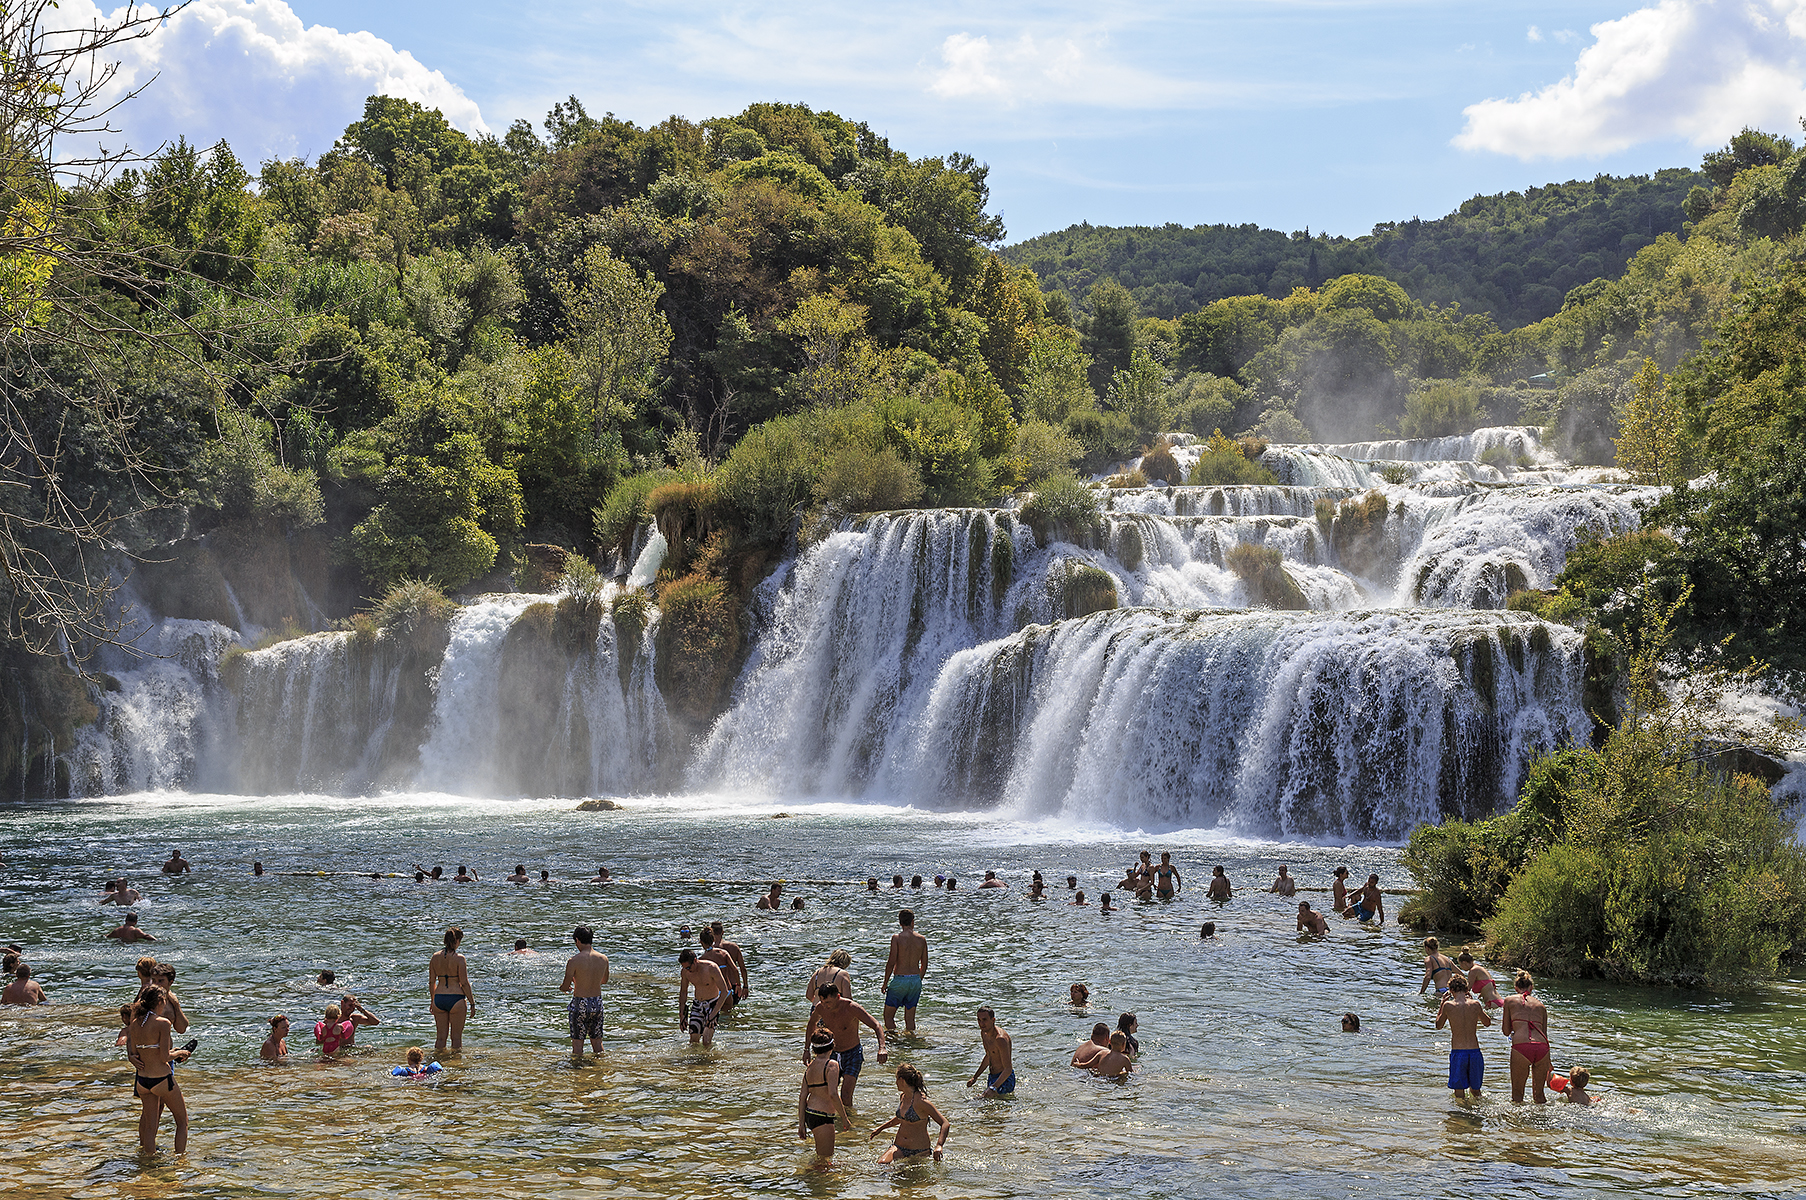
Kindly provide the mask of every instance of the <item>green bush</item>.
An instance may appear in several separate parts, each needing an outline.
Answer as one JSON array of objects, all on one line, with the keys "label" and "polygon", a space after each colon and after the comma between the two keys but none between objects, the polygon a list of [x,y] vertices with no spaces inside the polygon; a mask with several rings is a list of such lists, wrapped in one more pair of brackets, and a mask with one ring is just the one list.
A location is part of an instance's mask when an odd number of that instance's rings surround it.
[{"label": "green bush", "polygon": [[1060,582],[1060,612],[1066,619],[1076,619],[1098,612],[1117,608],[1118,602],[1115,579],[1107,572],[1097,567],[1068,560]]},{"label": "green bush", "polygon": [[671,710],[697,724],[711,720],[718,712],[732,678],[742,643],[738,605],[732,591],[721,581],[696,572],[660,588],[655,679]]},{"label": "green bush", "polygon": [[871,512],[909,508],[923,497],[924,486],[920,473],[913,464],[904,461],[889,447],[872,448],[861,441],[848,441],[835,448],[823,467],[813,489],[815,503],[845,512]]},{"label": "green bush", "polygon": [[1225,565],[1246,583],[1252,606],[1294,611],[1309,610],[1308,601],[1284,567],[1281,551],[1249,543],[1238,543],[1225,554]]},{"label": "green bush", "polygon": [[1070,472],[1073,464],[1083,458],[1086,452],[1085,445],[1065,428],[1030,417],[1020,424],[1017,435],[1016,456],[1021,462],[1023,481],[1031,485],[1059,472]]},{"label": "green bush", "polygon": [[1042,481],[1037,492],[1022,505],[1020,515],[1035,533],[1038,543],[1044,546],[1057,538],[1083,544],[1095,538],[1100,527],[1099,505],[1096,493],[1069,471],[1052,475]]},{"label": "green bush", "polygon": [[1407,398],[1399,429],[1404,438],[1433,438],[1466,433],[1485,424],[1489,415],[1482,402],[1483,392],[1479,384],[1453,380],[1433,380]]},{"label": "green bush", "polygon": [[1102,472],[1114,464],[1133,456],[1140,443],[1133,425],[1123,414],[1115,411],[1081,410],[1067,415],[1065,427],[1085,448],[1081,468],[1088,473]]},{"label": "green bush", "polygon": [[1235,380],[1192,371],[1180,379],[1169,392],[1168,403],[1176,429],[1206,437],[1211,430],[1232,424],[1237,407],[1244,402],[1247,393]]},{"label": "green bush", "polygon": [[809,501],[820,472],[822,448],[801,416],[779,417],[753,427],[735,446],[712,479],[726,515],[737,528],[756,540],[782,540],[796,511]]},{"label": "green bush", "polygon": [[623,479],[608,491],[603,504],[592,510],[596,544],[605,549],[615,549],[625,552],[630,546],[634,533],[652,515],[646,505],[647,498],[653,490],[673,477],[669,471],[656,470],[636,474]]},{"label": "green bush", "polygon": [[1525,811],[1517,810],[1479,822],[1449,820],[1437,825],[1419,825],[1412,833],[1402,859],[1420,887],[1419,893],[1400,912],[1400,921],[1421,930],[1434,929],[1465,934],[1477,933],[1495,913],[1499,897],[1537,845],[1537,827]]},{"label": "green bush", "polygon": [[406,639],[416,639],[431,631],[444,628],[460,607],[429,580],[403,579],[388,589],[369,614],[376,630]]},{"label": "green bush", "polygon": [[1139,470],[1150,480],[1160,480],[1172,485],[1177,485],[1184,481],[1184,475],[1165,440],[1160,440],[1155,443],[1141,459]]},{"label": "green bush", "polygon": [[1242,445],[1215,430],[1206,447],[1188,474],[1186,480],[1189,484],[1201,486],[1247,484],[1275,484],[1278,478],[1272,471],[1249,459]]}]

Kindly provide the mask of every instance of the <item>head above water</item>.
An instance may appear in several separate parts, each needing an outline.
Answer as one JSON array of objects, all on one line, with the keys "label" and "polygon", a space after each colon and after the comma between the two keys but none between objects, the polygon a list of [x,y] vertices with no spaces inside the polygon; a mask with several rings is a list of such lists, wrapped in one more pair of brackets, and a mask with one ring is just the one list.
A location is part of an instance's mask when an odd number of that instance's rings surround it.
[{"label": "head above water", "polygon": [[254,875],[261,876],[264,872],[263,864],[259,861],[254,861],[253,868]]},{"label": "head above water", "polygon": [[416,1046],[408,1048],[406,1055],[406,1059],[410,1067],[418,1067],[424,1063],[424,1050],[420,1047]]},{"label": "head above water", "polygon": [[1589,1086],[1591,1080],[1590,1071],[1584,1067],[1575,1067],[1570,1074],[1570,1087],[1578,1087],[1583,1089]]},{"label": "head above water", "polygon": [[1475,961],[1470,952],[1464,951],[1456,957],[1457,964],[1461,965],[1465,968],[1472,967]]},{"label": "head above water", "polygon": [[514,945],[515,950],[523,950],[529,947],[525,938],[517,938]]},{"label": "head above water", "polygon": [[1469,993],[1470,989],[1468,982],[1464,977],[1457,973],[1450,978],[1449,989],[1450,993],[1463,994]]},{"label": "head above water", "polygon": [[339,1005],[335,1004],[330,1004],[325,1007],[324,1014],[325,1020],[328,1025],[335,1025],[341,1021],[343,1013]]},{"label": "head above water", "polygon": [[725,936],[724,923],[719,920],[714,920],[709,923],[708,927],[714,934],[718,943],[726,941]]},{"label": "head above water", "polygon": [[1432,936],[1424,939],[1423,946],[1425,950],[1433,954],[1440,952],[1438,939]]},{"label": "head above water", "polygon": [[323,970],[318,973],[316,980],[317,984],[324,986],[329,986],[334,984],[336,980],[335,972],[331,970]]},{"label": "head above water", "polygon": [[1066,878],[1066,884],[1070,890],[1077,887],[1077,877],[1074,875],[1068,875]]},{"label": "head above water", "polygon": [[818,1030],[811,1036],[810,1045],[812,1053],[818,1056],[832,1053],[834,1046],[834,1036],[826,1030]]},{"label": "head above water", "polygon": [[1338,866],[1333,873],[1336,878],[1341,879],[1345,879],[1349,874],[1349,869],[1345,866]]},{"label": "head above water", "polygon": [[1214,922],[1206,922],[1202,924],[1200,932],[1200,937],[1206,939],[1214,937],[1216,933],[1216,927]]},{"label": "head above water", "polygon": [[894,875],[892,881],[892,888],[899,888],[904,885],[904,881],[902,875]]},{"label": "head above water", "polygon": [[912,909],[903,909],[899,911],[898,922],[901,927],[908,928],[913,928],[915,916]]},{"label": "head above water", "polygon": [[1107,1023],[1099,1022],[1094,1024],[1091,1036],[1093,1041],[1099,1044],[1108,1044],[1112,1032]]},{"label": "head above water", "polygon": [[1070,994],[1072,1003],[1083,1004],[1088,1001],[1089,993],[1088,987],[1082,983],[1076,983],[1071,984]]},{"label": "head above water", "polygon": [[1351,1012],[1343,1015],[1341,1022],[1342,1031],[1346,1033],[1359,1032],[1360,1028],[1360,1018],[1355,1014]]},{"label": "head above water", "polygon": [[912,876],[910,887],[919,888],[923,886],[923,877],[918,874]]},{"label": "head above water", "polygon": [[138,915],[134,912],[128,912],[124,919],[124,924],[128,926],[136,926],[138,923]]},{"label": "head above water", "polygon": [[1119,1052],[1126,1050],[1127,1044],[1127,1035],[1123,1032],[1119,1030],[1111,1033],[1109,1040],[1109,1044],[1112,1049]]},{"label": "head above water", "polygon": [[1533,976],[1526,970],[1519,970],[1515,977],[1514,986],[1517,991],[1527,995],[1533,990],[1534,986]]},{"label": "head above water", "polygon": [[1120,1013],[1117,1028],[1123,1032],[1133,1034],[1138,1027],[1138,1020],[1135,1013],[1131,1012]]},{"label": "head above water", "polygon": [[819,986],[817,990],[818,997],[824,1001],[837,1000],[841,994],[838,985],[830,982]]},{"label": "head above water", "polygon": [[696,952],[692,949],[686,948],[681,951],[678,960],[680,965],[687,966],[694,964],[697,959]]},{"label": "head above water", "polygon": [[455,951],[463,936],[463,930],[458,927],[453,927],[446,930],[443,940],[446,952]]},{"label": "head above water", "polygon": [[715,936],[713,930],[707,927],[703,927],[698,934],[699,940],[705,949],[713,947],[715,943]]},{"label": "head above water", "polygon": [[896,1078],[899,1082],[915,1092],[925,1094],[926,1088],[924,1076],[917,1068],[910,1064],[902,1064],[897,1068]]}]

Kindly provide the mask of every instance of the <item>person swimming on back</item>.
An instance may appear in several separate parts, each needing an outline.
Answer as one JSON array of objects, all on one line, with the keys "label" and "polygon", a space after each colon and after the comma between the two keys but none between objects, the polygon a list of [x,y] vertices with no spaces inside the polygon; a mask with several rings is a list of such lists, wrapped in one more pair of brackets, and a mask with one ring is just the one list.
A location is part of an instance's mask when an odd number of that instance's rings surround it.
[{"label": "person swimming on back", "polygon": [[1420,988],[1420,996],[1434,983],[1437,996],[1442,997],[1448,993],[1451,979],[1458,972],[1455,961],[1440,953],[1438,940],[1434,937],[1427,937],[1423,944],[1426,954],[1423,979]]}]

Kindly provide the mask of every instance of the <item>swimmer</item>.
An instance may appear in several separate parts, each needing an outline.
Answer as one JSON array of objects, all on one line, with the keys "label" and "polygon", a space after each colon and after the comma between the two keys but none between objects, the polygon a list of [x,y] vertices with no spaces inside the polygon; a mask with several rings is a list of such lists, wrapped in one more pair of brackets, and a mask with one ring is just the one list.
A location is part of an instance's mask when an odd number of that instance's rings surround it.
[{"label": "swimmer", "polygon": [[422,871],[416,870],[416,871],[413,877],[416,883],[420,883],[425,881],[427,877]]},{"label": "swimmer", "polygon": [[985,871],[983,882],[979,885],[980,889],[996,889],[1007,888],[1008,885],[1002,881],[997,879],[993,871]]},{"label": "swimmer", "polygon": [[604,1051],[604,1025],[605,1011],[600,989],[610,981],[610,963],[607,956],[595,950],[593,930],[584,924],[573,928],[572,937],[577,951],[568,961],[560,992],[572,994],[567,1009],[569,1035],[573,1060],[581,1058],[584,1040],[589,1039],[595,1053],[599,1055]]},{"label": "swimmer", "polygon": [[1100,912],[1107,913],[1113,911],[1112,900],[1112,894],[1107,891],[1100,896]]},{"label": "swimmer", "polygon": [[868,877],[866,883],[867,891],[871,893],[878,893],[879,887],[877,877]]},{"label": "swimmer", "polygon": [[[688,1031],[691,1045],[711,1046],[715,1035],[721,1002],[729,990],[729,985],[719,966],[712,962],[700,960],[693,949],[684,949],[679,954],[680,982],[678,1002],[679,1029]],[[694,999],[689,998],[693,990]]]},{"label": "swimmer", "polygon": [[287,1015],[279,1014],[269,1019],[270,1031],[268,1038],[261,1044],[259,1053],[261,1058],[267,1061],[279,1061],[285,1058],[288,1052],[286,1039],[291,1027]]},{"label": "swimmer", "polygon": [[703,949],[698,956],[699,961],[713,962],[719,968],[728,985],[720,1006],[720,1013],[724,1016],[732,1012],[742,994],[742,982],[733,957],[717,944],[717,937],[712,927],[704,926],[698,934]]},{"label": "swimmer", "polygon": [[1383,926],[1385,919],[1384,904],[1377,874],[1370,874],[1366,884],[1352,895],[1348,900],[1343,914],[1345,918],[1353,918],[1363,923],[1375,921]]},{"label": "swimmer", "polygon": [[1119,1015],[1118,1030],[1125,1035],[1128,1054],[1138,1055],[1140,1048],[1139,1043],[1135,1035],[1138,1030],[1138,1017],[1132,1012],[1126,1012]]},{"label": "swimmer", "polygon": [[1498,993],[1496,983],[1485,969],[1477,965],[1470,952],[1464,951],[1456,959],[1457,967],[1466,974],[1471,992],[1490,1008],[1498,1008],[1503,1006],[1503,1002]]},{"label": "swimmer", "polygon": [[1329,931],[1327,922],[1321,914],[1312,910],[1308,901],[1300,901],[1297,918],[1297,930],[1306,932],[1314,936],[1326,935]]},{"label": "swimmer", "polygon": [[465,864],[460,863],[458,867],[458,872],[454,879],[455,882],[471,882],[478,881],[478,876],[473,872],[469,870]]},{"label": "swimmer", "polygon": [[410,1047],[406,1052],[404,1065],[395,1066],[389,1073],[393,1077],[416,1079],[423,1078],[445,1070],[437,1061],[426,1063],[423,1049],[419,1047]]},{"label": "swimmer", "polygon": [[891,884],[892,890],[898,890],[904,888],[904,882],[903,878],[900,874],[894,876]]},{"label": "swimmer", "polygon": [[598,871],[597,875],[587,882],[595,885],[607,885],[612,883],[612,876],[610,870],[604,865],[599,865]]},{"label": "swimmer", "polygon": [[124,919],[124,924],[108,932],[105,936],[123,943],[130,943],[140,941],[155,941],[160,940],[138,926],[138,915],[134,912],[128,912]]},{"label": "swimmer", "polygon": [[0,992],[0,1005],[15,1006],[36,1006],[50,1003],[42,988],[32,977],[31,967],[23,963],[16,965],[13,979]]},{"label": "swimmer", "polygon": [[1334,872],[1332,886],[1332,910],[1344,916],[1348,901],[1348,891],[1346,881],[1350,870],[1345,866],[1338,866]]},{"label": "swimmer", "polygon": [[1360,1017],[1350,1011],[1344,1014],[1341,1020],[1341,1028],[1343,1033],[1358,1033],[1360,1029]]},{"label": "swimmer", "polygon": [[885,1030],[895,1032],[895,1012],[901,1007],[904,1013],[906,1031],[913,1034],[916,1027],[916,1013],[928,964],[928,941],[915,927],[913,910],[903,908],[898,915],[899,931],[892,935],[883,979]]},{"label": "swimmer", "polygon": [[343,1019],[343,1014],[339,1004],[329,1004],[325,1010],[323,1020],[315,1024],[314,1035],[324,1058],[333,1058],[340,1050],[350,1046],[355,1035],[355,1028],[351,1021]]},{"label": "swimmer", "polygon": [[381,1021],[379,1017],[364,1006],[355,995],[347,993],[341,997],[340,1006],[342,1015],[350,1029],[349,1035],[345,1040],[347,1045],[354,1043],[358,1027],[380,1025]]},{"label": "swimmer", "polygon": [[1173,899],[1175,887],[1182,892],[1183,882],[1179,870],[1172,864],[1170,852],[1162,852],[1160,864],[1154,870],[1158,894],[1161,900]]},{"label": "swimmer", "polygon": [[259,861],[254,861],[253,866],[253,875],[261,877],[264,873],[263,864]]},{"label": "swimmer", "polygon": [[1233,893],[1232,884],[1221,865],[1213,866],[1213,871],[1207,894],[1209,899],[1220,902],[1231,900]]},{"label": "swimmer", "polygon": [[1045,886],[1040,871],[1035,871],[1031,879],[1028,897],[1035,900],[1043,899],[1045,894]]},{"label": "swimmer", "polygon": [[937,889],[944,888],[946,877],[943,875],[937,874],[934,878],[934,885]]},{"label": "swimmer", "polygon": [[1534,1104],[1546,1104],[1545,1082],[1552,1068],[1548,1029],[1548,1015],[1545,1003],[1532,995],[1534,983],[1529,972],[1520,970],[1514,979],[1515,994],[1504,1001],[1501,1019],[1512,1045],[1510,1071],[1514,1103],[1523,1103],[1526,1079],[1532,1083]]},{"label": "swimmer", "polygon": [[807,985],[805,995],[812,1007],[819,1002],[822,987],[830,984],[835,985],[841,995],[849,996],[853,994],[853,986],[847,969],[850,965],[850,952],[843,948],[831,953],[823,966],[815,971]]},{"label": "swimmer", "polygon": [[1094,1023],[1090,1039],[1080,1044],[1071,1057],[1071,1066],[1088,1070],[1094,1061],[1109,1050],[1111,1030],[1105,1022]]},{"label": "swimmer", "polygon": [[1075,899],[1070,902],[1069,906],[1087,906],[1086,894],[1082,889],[1075,892]]},{"label": "swimmer", "polygon": [[1564,1102],[1587,1106],[1595,1102],[1586,1089],[1590,1084],[1590,1071],[1584,1067],[1575,1067],[1569,1076],[1568,1085],[1563,1094]]},{"label": "swimmer", "polygon": [[1078,881],[1076,875],[1070,875],[1066,877],[1066,885],[1069,891],[1076,889]]},{"label": "swimmer", "polygon": [[805,903],[802,897],[794,897],[791,907],[792,911],[803,911],[805,908]]},{"label": "swimmer", "polygon": [[1440,953],[1438,940],[1434,937],[1427,937],[1423,944],[1426,954],[1423,979],[1420,985],[1420,996],[1434,983],[1438,997],[1447,994],[1453,977],[1458,970],[1455,961]]},{"label": "swimmer", "polygon": [[[880,1165],[889,1165],[899,1159],[909,1159],[932,1153],[933,1162],[941,1162],[950,1124],[944,1115],[928,1100],[924,1078],[918,1069],[907,1063],[897,1067],[896,1084],[901,1098],[893,1118],[871,1131],[868,1141],[893,1125],[897,1129],[892,1145],[885,1150],[879,1160]],[[939,1138],[931,1146],[928,1131],[930,1119],[940,1126]]]},{"label": "swimmer", "polygon": [[530,877],[522,864],[517,864],[512,875],[507,876],[505,881],[523,884],[530,882]]},{"label": "swimmer", "polygon": [[542,869],[540,876],[539,882],[543,884],[553,882],[548,872],[550,871]]},{"label": "swimmer", "polygon": [[921,889],[924,885],[923,877],[919,875],[912,875],[911,883],[911,887],[915,889]]},{"label": "swimmer", "polygon": [[841,996],[836,985],[828,984],[821,989],[821,1000],[808,1017],[805,1030],[806,1046],[812,1047],[817,1030],[827,1031],[833,1037],[835,1058],[840,1068],[840,1098],[846,1107],[851,1107],[858,1075],[863,1066],[864,1054],[860,1036],[860,1025],[871,1027],[877,1035],[877,1061],[883,1065],[888,1057],[884,1030],[860,1004]]},{"label": "swimmer", "polygon": [[133,1020],[127,1031],[127,1052],[135,1073],[135,1089],[142,1103],[139,1125],[140,1147],[146,1153],[154,1152],[156,1135],[164,1107],[168,1108],[175,1122],[175,1152],[180,1154],[186,1151],[189,1121],[184,1097],[175,1079],[174,1064],[186,1058],[186,1052],[172,1048],[173,1028],[168,1020],[157,1014],[165,998],[155,986],[143,989],[133,1010]]},{"label": "swimmer", "polygon": [[1093,1074],[1118,1080],[1126,1080],[1135,1067],[1127,1051],[1127,1035],[1119,1030],[1110,1035],[1108,1049],[1091,1060],[1088,1068]]},{"label": "swimmer", "polygon": [[1217,931],[1215,923],[1207,921],[1202,923],[1200,930],[1200,940],[1206,940],[1214,939]]},{"label": "swimmer", "polygon": [[189,872],[192,865],[182,857],[179,850],[172,850],[171,858],[162,865],[162,873],[169,875],[177,875]]},{"label": "swimmer", "polygon": [[329,969],[320,971],[316,978],[316,984],[321,987],[333,987],[336,983],[336,975],[334,971]]},{"label": "swimmer", "polygon": [[1089,996],[1088,987],[1082,983],[1075,982],[1071,986],[1069,1003],[1074,1006],[1082,1007],[1088,1004]]},{"label": "swimmer", "polygon": [[1483,1056],[1478,1041],[1477,1030],[1480,1025],[1492,1025],[1491,1013],[1470,994],[1466,979],[1457,974],[1450,981],[1446,998],[1439,1007],[1434,1026],[1439,1030],[1447,1026],[1451,1029],[1448,1086],[1457,1099],[1465,1099],[1470,1091],[1475,1099],[1480,1098],[1484,1066]]},{"label": "swimmer", "polygon": [[782,884],[774,881],[765,895],[761,896],[755,907],[761,910],[777,910],[780,906],[780,898],[782,890]]},{"label": "swimmer", "polygon": [[1287,864],[1281,864],[1278,869],[1278,875],[1266,891],[1289,897],[1294,896],[1296,891],[1296,882],[1288,873],[1288,868]]},{"label": "swimmer", "polygon": [[512,955],[537,955],[537,951],[530,948],[525,938],[517,938],[513,950],[509,952]]},{"label": "swimmer", "polygon": [[814,1139],[818,1158],[824,1161],[830,1160],[834,1151],[836,1133],[844,1123],[850,1131],[852,1123],[840,1098],[839,1062],[834,1055],[834,1036],[826,1031],[818,1031],[811,1038],[798,1104],[798,1140]]},{"label": "swimmer", "polygon": [[474,995],[468,977],[467,959],[457,950],[464,935],[460,927],[446,930],[443,940],[443,949],[433,955],[429,962],[429,993],[431,997],[431,1009],[436,1028],[436,1053],[444,1052],[448,1042],[454,1052],[461,1050],[463,1031],[467,1020],[475,1011]]},{"label": "swimmer", "polygon": [[980,1072],[988,1072],[987,1083],[983,1093],[985,1099],[994,1099],[1010,1095],[1015,1091],[1016,1083],[1012,1060],[1012,1039],[1006,1031],[996,1024],[994,1010],[987,1006],[977,1009],[977,1022],[984,1048],[984,1056],[968,1082],[967,1087],[973,1087]]}]

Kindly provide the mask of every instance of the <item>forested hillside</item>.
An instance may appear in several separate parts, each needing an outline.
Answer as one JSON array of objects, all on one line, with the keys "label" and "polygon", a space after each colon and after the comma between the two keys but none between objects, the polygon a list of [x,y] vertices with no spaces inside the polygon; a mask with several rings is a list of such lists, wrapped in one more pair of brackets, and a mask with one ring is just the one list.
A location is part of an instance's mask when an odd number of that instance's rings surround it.
[{"label": "forested hillside", "polygon": [[1026,240],[999,251],[1007,261],[1033,268],[1044,287],[1079,299],[1106,276],[1124,285],[1145,314],[1172,319],[1224,297],[1259,294],[1279,300],[1296,287],[1317,287],[1330,278],[1356,272],[1382,275],[1400,283],[1419,301],[1490,314],[1505,329],[1554,315],[1569,289],[1595,278],[1620,274],[1630,256],[1662,234],[1681,232],[1683,199],[1705,176],[1690,170],[1670,169],[1652,176],[1574,181],[1492,196],[1475,196],[1445,218],[1384,223],[1370,235],[1352,239],[1240,226],[1094,227],[1086,223]]}]

